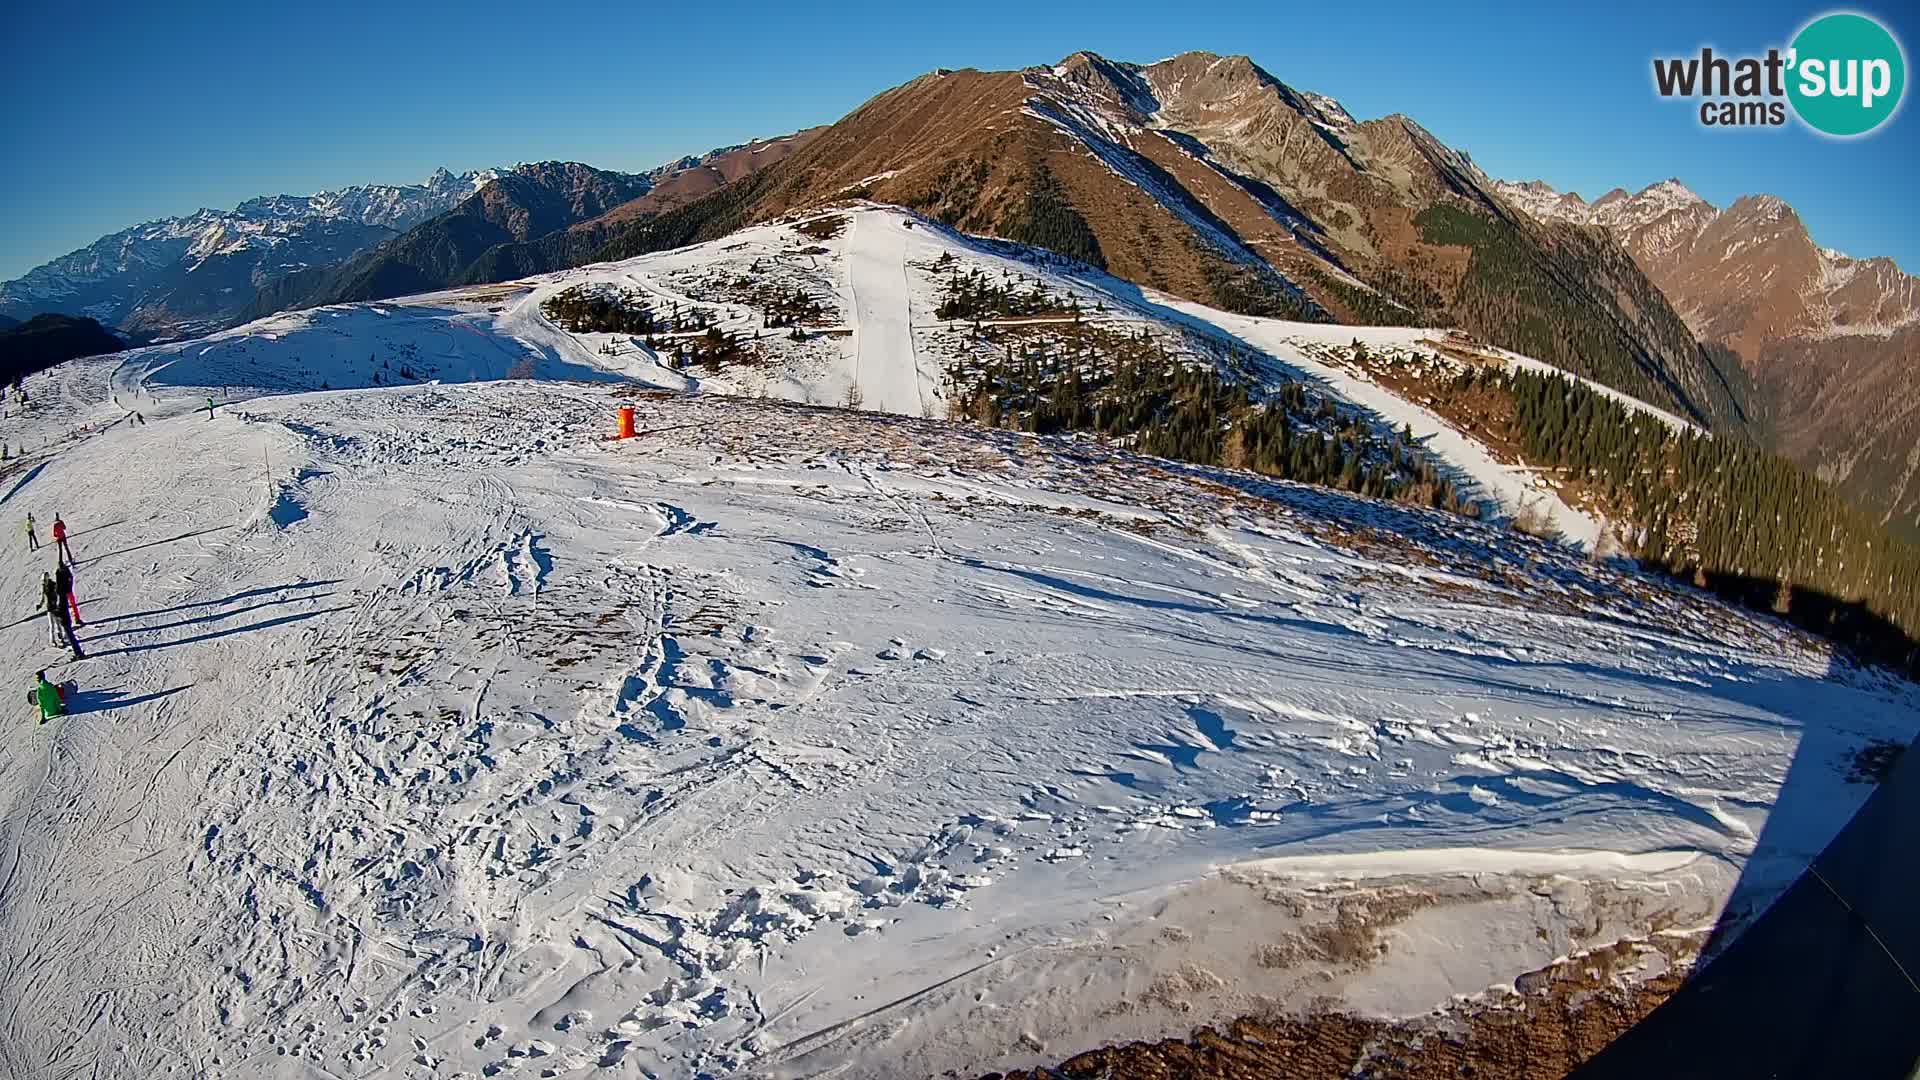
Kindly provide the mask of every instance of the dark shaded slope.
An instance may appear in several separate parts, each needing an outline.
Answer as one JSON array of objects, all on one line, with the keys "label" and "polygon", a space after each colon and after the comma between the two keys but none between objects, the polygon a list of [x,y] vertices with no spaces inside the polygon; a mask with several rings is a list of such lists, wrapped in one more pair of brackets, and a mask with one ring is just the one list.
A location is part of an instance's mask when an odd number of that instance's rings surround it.
[{"label": "dark shaded slope", "polygon": [[0,328],[0,382],[8,383],[66,360],[118,351],[127,345],[92,318],[42,313],[22,323]]},{"label": "dark shaded slope", "polygon": [[[1738,1077],[1904,1080],[1920,1065],[1920,988],[1920,924],[1914,920],[1914,898],[1920,895],[1920,863],[1912,855],[1920,843],[1920,755],[1909,746],[1891,775],[1799,880],[1758,920],[1657,1010],[1573,1074],[1577,1080],[1633,1080],[1655,1076],[1686,1080]],[[1791,814],[1786,800],[1799,770],[1832,767],[1803,749],[1790,771],[1775,817]]]}]

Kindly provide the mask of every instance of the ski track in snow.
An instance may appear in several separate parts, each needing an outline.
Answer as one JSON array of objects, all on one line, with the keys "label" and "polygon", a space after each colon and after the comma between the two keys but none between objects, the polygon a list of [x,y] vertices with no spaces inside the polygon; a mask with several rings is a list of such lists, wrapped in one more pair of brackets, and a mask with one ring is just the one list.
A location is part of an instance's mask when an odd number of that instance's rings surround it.
[{"label": "ski track in snow", "polygon": [[898,218],[885,215],[857,215],[849,226],[847,267],[856,310],[856,377],[864,409],[915,416],[929,415],[911,331],[910,293],[906,285],[908,232]]},{"label": "ski track in snow", "polygon": [[[637,352],[611,358],[539,318],[537,299],[595,268],[484,295],[321,311],[29,379],[40,404],[13,438],[49,446],[3,478],[8,512],[71,523],[89,661],[61,663],[31,618],[6,631],[13,668],[78,682],[75,715],[0,743],[0,1075],[14,1076],[890,1076],[1025,1066],[1111,1040],[1176,1034],[1263,996],[1414,1015],[1613,937],[1712,923],[1738,875],[1783,887],[1868,794],[1843,778],[1853,751],[1920,726],[1913,687],[1840,665],[1794,630],[1539,542],[1445,516],[1055,440],[705,394],[618,398],[594,383],[488,382],[253,398],[193,413],[202,386],[303,378],[346,385],[404,354],[447,379],[496,378],[529,355],[544,376],[681,378]],[[813,353],[827,396],[858,384],[872,409],[927,410],[899,266],[947,241],[874,214],[845,233],[859,358]],[[1429,899],[1373,965],[1277,962],[1322,913],[1411,888]],[[18,559],[0,582],[26,614],[40,561]],[[613,406],[634,404],[642,438],[609,443]],[[120,423],[111,395],[141,402],[150,424]],[[685,252],[621,269],[667,278]]]}]

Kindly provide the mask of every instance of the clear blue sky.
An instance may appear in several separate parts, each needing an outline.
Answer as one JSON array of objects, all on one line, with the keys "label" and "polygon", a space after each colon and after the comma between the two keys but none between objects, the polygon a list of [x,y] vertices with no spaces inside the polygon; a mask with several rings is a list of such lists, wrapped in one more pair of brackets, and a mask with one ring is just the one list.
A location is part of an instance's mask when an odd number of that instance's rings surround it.
[{"label": "clear blue sky", "polygon": [[[0,41],[0,130],[9,153],[0,181],[0,280],[132,223],[271,193],[419,179],[441,164],[457,171],[524,160],[569,159],[634,171],[686,153],[835,120],[874,93],[935,67],[1009,68],[1052,62],[1079,48],[1145,62],[1188,49],[1247,54],[1286,82],[1336,96],[1361,119],[1405,111],[1500,178],[1540,178],[1588,196],[1677,176],[1718,205],[1750,191],[1775,193],[1799,208],[1820,243],[1862,255],[1885,254],[1920,272],[1914,201],[1920,109],[1909,106],[1870,139],[1827,141],[1801,130],[1710,131],[1699,128],[1688,105],[1655,98],[1648,67],[1653,55],[1684,55],[1707,43],[1730,53],[1780,45],[1822,8],[1771,3],[1585,5],[1574,15],[1541,4],[1481,12],[1358,4],[1054,2],[850,5],[825,14],[795,3],[628,4],[591,9],[562,4],[262,4],[212,0],[187,5],[26,2]],[[1892,26],[1912,57],[1920,53],[1920,17],[1904,5],[1857,6]]]}]

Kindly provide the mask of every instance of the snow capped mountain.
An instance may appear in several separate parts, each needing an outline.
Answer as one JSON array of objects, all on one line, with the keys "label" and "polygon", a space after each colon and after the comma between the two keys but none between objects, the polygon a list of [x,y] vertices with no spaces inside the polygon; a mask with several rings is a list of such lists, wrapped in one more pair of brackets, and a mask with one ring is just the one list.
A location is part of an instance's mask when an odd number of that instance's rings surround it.
[{"label": "snow capped mountain", "polygon": [[1712,212],[1712,206],[1676,179],[1668,179],[1654,184],[1631,196],[1621,189],[1613,189],[1593,204],[1590,221],[1618,232],[1632,233],[1671,215],[1691,216],[1702,211]]},{"label": "snow capped mountain", "polygon": [[1592,208],[1575,192],[1560,193],[1542,181],[1515,183],[1496,179],[1492,185],[1493,190],[1513,205],[1538,220],[1562,220],[1583,224],[1591,222]]},{"label": "snow capped mountain", "polygon": [[1783,320],[1773,319],[1766,333],[1777,338],[1804,335],[1886,335],[1920,319],[1914,281],[1888,259],[1859,259],[1813,244],[1795,210],[1778,197],[1764,194],[1743,197],[1722,211],[1673,178],[1632,193],[1616,188],[1589,205],[1574,193],[1560,193],[1539,180],[1523,183],[1495,181],[1496,192],[1535,219],[1597,225],[1612,233],[1708,337],[1757,347],[1761,340],[1716,320],[1716,310],[1727,307],[1731,292],[1751,297],[1757,289],[1806,300],[1798,312]]},{"label": "snow capped mountain", "polygon": [[[1729,341],[1748,352],[1770,340],[1800,336],[1885,336],[1920,321],[1920,297],[1915,280],[1886,258],[1860,259],[1814,244],[1794,209],[1778,197],[1764,194],[1743,197],[1721,211],[1673,178],[1631,194],[1617,188],[1588,206],[1574,193],[1559,193],[1542,182],[1495,182],[1500,195],[1535,218],[1601,226],[1614,235],[1709,339]],[[1758,305],[1770,312],[1764,328],[1725,321],[1725,313],[1739,298],[1751,302],[1757,294],[1773,298]]]},{"label": "snow capped mountain", "polygon": [[221,325],[253,300],[253,289],[273,277],[311,266],[337,263],[456,205],[500,174],[494,169],[455,175],[441,168],[420,185],[361,185],[304,196],[274,195],[249,199],[230,211],[201,210],[187,216],[151,221],[114,233],[0,286],[0,311],[19,319],[43,310],[85,314],[111,326],[143,334],[173,335]]},{"label": "snow capped mountain", "polygon": [[419,185],[361,185],[303,197],[280,195],[259,197],[242,203],[233,212],[239,217],[274,220],[330,219],[355,221],[367,225],[403,230],[471,195],[505,170],[491,169],[457,175],[441,167]]},{"label": "snow capped mountain", "polygon": [[1491,187],[1507,201],[1537,220],[1602,226],[1620,240],[1643,266],[1655,263],[1692,239],[1717,213],[1714,207],[1675,179],[1667,179],[1631,195],[1618,187],[1588,205],[1576,192],[1560,193],[1540,180],[1523,183],[1493,181]]}]

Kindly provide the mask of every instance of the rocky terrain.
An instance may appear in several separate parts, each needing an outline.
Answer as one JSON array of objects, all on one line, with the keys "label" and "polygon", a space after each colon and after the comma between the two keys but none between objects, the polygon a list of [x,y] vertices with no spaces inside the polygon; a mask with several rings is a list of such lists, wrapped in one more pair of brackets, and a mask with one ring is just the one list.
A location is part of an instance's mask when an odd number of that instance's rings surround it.
[{"label": "rocky terrain", "polygon": [[1770,444],[1837,485],[1884,523],[1910,535],[1920,535],[1920,315],[1920,282],[1886,258],[1855,258],[1817,245],[1794,209],[1771,195],[1747,196],[1718,209],[1672,179],[1631,194],[1617,189],[1588,204],[1574,194],[1557,192],[1542,183],[1499,186],[1503,199],[1541,219],[1599,228],[1621,243],[1702,341],[1723,345],[1739,358],[1752,385],[1748,402],[1757,432]]}]

